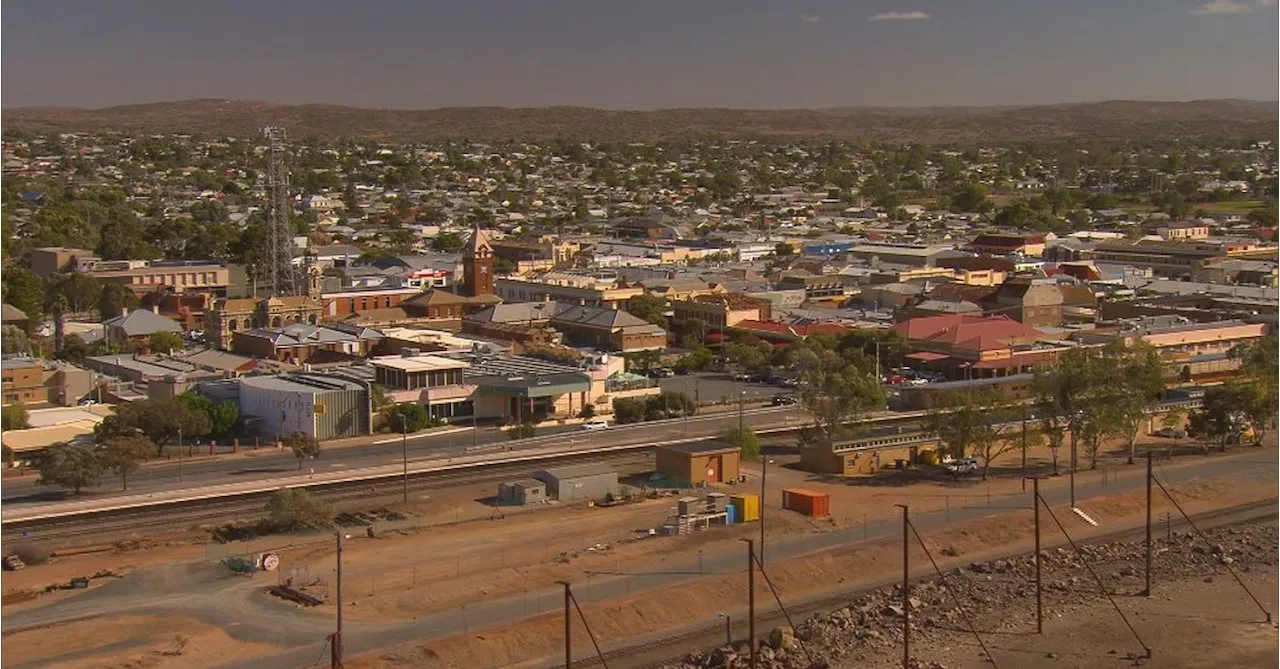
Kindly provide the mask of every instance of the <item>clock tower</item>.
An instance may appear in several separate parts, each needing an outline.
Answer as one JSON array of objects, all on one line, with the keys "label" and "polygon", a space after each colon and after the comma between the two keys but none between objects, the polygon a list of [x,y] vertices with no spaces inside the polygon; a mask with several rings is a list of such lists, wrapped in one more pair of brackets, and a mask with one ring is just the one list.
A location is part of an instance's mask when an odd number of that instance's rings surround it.
[{"label": "clock tower", "polygon": [[463,294],[472,297],[488,294],[494,294],[493,251],[487,236],[477,225],[465,249],[465,255],[463,263]]}]

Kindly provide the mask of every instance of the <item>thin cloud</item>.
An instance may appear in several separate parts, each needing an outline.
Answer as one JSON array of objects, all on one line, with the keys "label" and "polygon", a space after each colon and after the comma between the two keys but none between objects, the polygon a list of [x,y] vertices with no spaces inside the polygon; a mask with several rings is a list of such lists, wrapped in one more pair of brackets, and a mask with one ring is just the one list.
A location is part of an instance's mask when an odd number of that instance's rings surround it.
[{"label": "thin cloud", "polygon": [[1253,13],[1260,8],[1268,8],[1277,6],[1277,0],[1219,0],[1211,0],[1191,10],[1192,14],[1204,16],[1213,16],[1247,14]]},{"label": "thin cloud", "polygon": [[870,17],[869,21],[875,22],[884,21],[914,21],[927,20],[931,18],[930,14],[922,11],[912,11],[908,12],[887,12],[876,14]]},{"label": "thin cloud", "polygon": [[800,14],[799,18],[802,23],[813,25],[822,22],[822,17],[820,16],[804,14]]}]

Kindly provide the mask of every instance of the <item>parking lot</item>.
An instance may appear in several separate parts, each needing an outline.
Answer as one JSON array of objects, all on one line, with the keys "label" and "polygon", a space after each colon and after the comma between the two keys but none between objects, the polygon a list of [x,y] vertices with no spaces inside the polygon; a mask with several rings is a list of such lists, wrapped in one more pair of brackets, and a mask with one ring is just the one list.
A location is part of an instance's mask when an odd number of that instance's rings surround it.
[{"label": "parking lot", "polygon": [[669,392],[680,392],[693,399],[701,405],[736,402],[745,391],[745,402],[759,402],[766,401],[779,394],[793,394],[795,390],[767,384],[735,381],[729,373],[697,373],[688,375],[659,379],[661,390]]}]

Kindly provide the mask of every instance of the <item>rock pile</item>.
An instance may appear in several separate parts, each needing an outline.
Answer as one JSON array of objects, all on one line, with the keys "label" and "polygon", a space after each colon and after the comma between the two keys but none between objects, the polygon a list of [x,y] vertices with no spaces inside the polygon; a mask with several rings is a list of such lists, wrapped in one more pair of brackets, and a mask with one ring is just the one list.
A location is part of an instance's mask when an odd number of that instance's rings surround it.
[{"label": "rock pile", "polygon": [[[970,629],[965,617],[981,630],[1007,631],[1034,628],[1035,585],[1033,555],[1028,555],[959,567],[942,577],[913,583],[910,594],[912,646],[927,658],[928,649]],[[888,658],[901,651],[903,610],[900,585],[864,594],[833,611],[815,613],[792,629],[786,626],[761,634],[758,665],[767,669],[825,669],[833,665]],[[1041,556],[1045,618],[1055,618],[1095,604],[1103,596],[1098,581],[1112,593],[1134,594],[1144,588],[1144,542],[1136,541],[1083,545],[1078,556],[1070,547],[1043,550]],[[1154,540],[1153,575],[1156,581],[1202,577],[1209,582],[1226,573],[1225,564],[1240,572],[1277,566],[1277,522],[1269,521],[1207,530],[1208,542],[1187,531]],[[735,669],[748,666],[748,645],[742,643],[688,655],[683,661],[666,665],[666,669]],[[912,659],[917,669],[945,669],[939,662]]]}]

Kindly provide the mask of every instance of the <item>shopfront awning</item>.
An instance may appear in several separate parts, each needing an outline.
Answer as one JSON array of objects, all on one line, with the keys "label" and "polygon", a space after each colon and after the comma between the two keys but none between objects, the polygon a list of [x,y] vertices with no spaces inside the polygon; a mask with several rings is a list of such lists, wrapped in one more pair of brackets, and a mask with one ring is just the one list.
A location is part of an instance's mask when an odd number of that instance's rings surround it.
[{"label": "shopfront awning", "polygon": [[907,359],[927,363],[936,362],[947,359],[949,356],[943,354],[931,352],[917,352],[905,356]]}]

